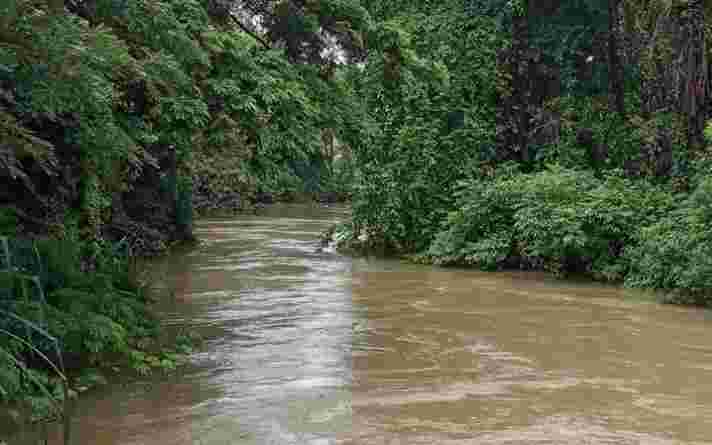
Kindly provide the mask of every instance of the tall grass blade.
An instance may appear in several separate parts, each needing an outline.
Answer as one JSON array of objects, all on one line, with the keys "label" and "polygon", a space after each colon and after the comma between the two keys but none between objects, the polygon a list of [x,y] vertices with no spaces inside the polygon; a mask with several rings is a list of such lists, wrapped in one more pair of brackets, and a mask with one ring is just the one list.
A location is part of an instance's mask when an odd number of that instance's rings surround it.
[{"label": "tall grass blade", "polygon": [[0,243],[2,244],[3,250],[4,261],[5,269],[9,271],[12,270],[12,265],[11,258],[10,254],[9,241],[7,237],[0,237]]},{"label": "tall grass blade", "polygon": [[58,413],[62,411],[62,410],[58,402],[45,386],[27,367],[24,363],[16,358],[13,354],[1,347],[0,348],[0,355],[4,355],[30,379],[56,408]]},{"label": "tall grass blade", "polygon": [[67,380],[65,373],[59,369],[59,367],[40,350],[33,345],[28,341],[4,329],[0,328],[0,332],[20,342],[32,350],[32,352],[40,356],[57,374],[63,381]]},{"label": "tall grass blade", "polygon": [[0,312],[18,321],[23,324],[28,328],[33,330],[41,335],[51,342],[53,343],[56,352],[60,362],[60,367],[62,371],[61,375],[64,375],[65,369],[62,359],[61,351],[59,347],[59,343],[58,339],[47,332],[46,330],[32,322],[13,313],[0,308]]}]

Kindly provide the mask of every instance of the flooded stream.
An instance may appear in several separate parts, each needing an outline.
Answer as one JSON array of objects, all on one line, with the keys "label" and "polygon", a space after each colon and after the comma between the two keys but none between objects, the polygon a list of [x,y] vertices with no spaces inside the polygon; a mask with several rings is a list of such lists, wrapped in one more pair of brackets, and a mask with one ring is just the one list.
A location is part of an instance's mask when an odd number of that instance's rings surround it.
[{"label": "flooded stream", "polygon": [[100,389],[79,400],[74,428],[75,444],[126,445],[353,444],[357,445],[542,444],[677,444],[712,443],[712,316],[711,312],[634,301],[617,288],[557,281],[536,273],[487,273],[413,265],[393,260],[353,259],[318,249],[317,235],[346,214],[345,210],[298,206],[274,206],[261,215],[201,220],[196,233],[204,242],[193,250],[175,255],[151,266],[157,285],[175,293],[159,307],[166,324],[196,330],[207,342],[182,372]]}]

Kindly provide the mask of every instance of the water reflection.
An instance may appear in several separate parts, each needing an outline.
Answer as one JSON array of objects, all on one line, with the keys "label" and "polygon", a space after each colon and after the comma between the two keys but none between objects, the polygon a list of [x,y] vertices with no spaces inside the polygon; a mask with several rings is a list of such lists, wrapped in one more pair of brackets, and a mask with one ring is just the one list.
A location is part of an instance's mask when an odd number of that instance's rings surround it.
[{"label": "water reflection", "polygon": [[313,444],[332,443],[337,434],[351,429],[351,342],[352,311],[350,259],[329,252],[317,252],[319,233],[345,214],[343,209],[326,210],[303,207],[274,207],[271,215],[200,221],[196,233],[203,242],[197,249],[172,256],[151,266],[151,274],[170,295],[158,307],[166,325],[186,327],[200,332],[208,338],[206,350],[195,355],[188,369],[176,376],[157,376],[145,382],[114,387],[82,399],[76,423],[77,444],[145,444]]}]

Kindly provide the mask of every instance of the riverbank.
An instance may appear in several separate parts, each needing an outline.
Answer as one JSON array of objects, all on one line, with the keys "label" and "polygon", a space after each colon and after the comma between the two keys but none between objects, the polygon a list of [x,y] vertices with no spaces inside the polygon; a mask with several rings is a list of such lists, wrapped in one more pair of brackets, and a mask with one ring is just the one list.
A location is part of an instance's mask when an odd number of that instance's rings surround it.
[{"label": "riverbank", "polygon": [[591,171],[552,166],[544,171],[532,173],[500,170],[488,178],[478,178],[461,182],[452,209],[443,218],[431,220],[428,225],[418,221],[421,230],[430,234],[419,251],[408,247],[385,224],[369,226],[343,225],[331,234],[345,251],[400,255],[418,263],[476,268],[483,270],[524,270],[547,271],[558,277],[585,276],[593,280],[655,291],[663,302],[701,306],[712,306],[712,266],[708,253],[712,248],[712,232],[710,227],[712,181],[705,173],[690,179],[687,184],[688,190],[679,190],[673,185],[641,178],[631,179],[619,172],[598,175]]},{"label": "riverbank", "polygon": [[[315,239],[337,221],[349,220],[349,209],[311,205],[278,205],[264,208],[258,215],[248,213],[196,220],[196,236],[204,240],[200,247],[153,260],[149,268],[158,288],[175,290],[155,306],[164,327],[184,326],[207,340],[180,373],[132,379],[84,394],[75,404],[74,435],[76,443],[176,445],[283,444],[317,445],[342,442],[369,445],[388,443],[470,445],[551,441],[564,444],[605,443],[704,444],[711,433],[712,413],[700,408],[712,402],[710,393],[701,390],[709,381],[709,358],[704,352],[710,326],[708,313],[694,309],[632,302],[638,291],[588,282],[560,280],[539,272],[492,272],[418,265],[392,259],[354,258],[319,249]],[[49,444],[57,443],[59,428],[48,427]],[[36,445],[30,441],[10,445]]]},{"label": "riverbank", "polygon": [[71,415],[71,402],[78,394],[107,383],[113,375],[129,373],[143,375],[153,372],[171,372],[184,362],[196,339],[187,333],[180,332],[168,343],[159,341],[159,323],[152,309],[155,299],[149,284],[129,250],[109,243],[89,243],[74,239],[64,239],[0,237],[0,299],[3,316],[0,325],[0,354],[5,357],[0,363],[0,385],[3,405],[0,411],[0,424],[6,425],[43,422]]},{"label": "riverbank", "polygon": [[[152,308],[157,300],[148,278],[140,268],[138,258],[159,258],[168,256],[186,242],[159,245],[160,249],[141,249],[142,244],[132,245],[127,238],[118,243],[105,241],[95,245],[81,241],[75,231],[69,239],[63,240],[40,237],[32,239],[8,238],[8,249],[1,248],[0,275],[8,283],[5,301],[12,302],[2,308],[16,318],[15,323],[6,321],[0,327],[5,332],[25,338],[28,334],[23,327],[25,323],[43,330],[29,334],[27,347],[12,347],[7,336],[0,340],[0,351],[9,351],[18,361],[16,365],[0,366],[0,388],[10,388],[4,397],[5,407],[0,418],[0,423],[7,425],[18,422],[43,422],[57,418],[64,409],[64,385],[70,397],[111,381],[118,374],[143,375],[152,372],[172,372],[181,364],[198,339],[187,333],[178,332],[173,342],[160,344],[159,340],[161,330]],[[302,200],[329,206],[340,199],[334,192],[295,197],[258,193],[238,207],[233,206],[234,200],[217,199],[209,208],[195,209],[195,215],[269,212],[269,207],[284,201]],[[40,285],[27,302],[23,303],[22,285],[25,275]],[[52,358],[47,361],[35,357],[35,352]],[[30,379],[29,385],[21,383],[28,374]]]},{"label": "riverbank", "polygon": [[256,193],[220,192],[204,188],[199,188],[194,199],[194,212],[197,217],[201,217],[228,212],[236,213],[243,212],[253,213],[269,205],[281,203],[315,203],[329,205],[350,203],[351,198],[350,194],[337,192],[316,192],[312,193],[300,192],[284,192],[274,193],[264,192]]}]

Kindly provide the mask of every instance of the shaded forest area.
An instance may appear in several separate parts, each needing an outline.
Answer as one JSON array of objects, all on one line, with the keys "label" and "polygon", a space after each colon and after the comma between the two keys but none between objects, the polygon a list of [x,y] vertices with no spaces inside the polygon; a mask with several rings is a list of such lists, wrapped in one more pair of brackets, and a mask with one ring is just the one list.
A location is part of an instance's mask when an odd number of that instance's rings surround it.
[{"label": "shaded forest area", "polygon": [[135,256],[162,252],[173,243],[192,239],[192,215],[214,208],[245,209],[250,203],[315,195],[330,200],[352,195],[353,219],[334,234],[348,248],[409,256],[412,260],[444,265],[547,270],[563,276],[575,274],[663,292],[667,301],[708,305],[712,283],[712,128],[708,124],[711,89],[709,55],[711,3],[693,0],[195,0],[1,0],[0,11],[0,217],[0,261],[2,282],[0,335],[0,399],[14,404],[27,400],[49,412],[82,380],[56,363],[84,370],[106,363],[127,365],[140,373],[175,367],[191,340],[166,349],[155,344],[157,325],[151,316],[146,284],[135,272]]}]

